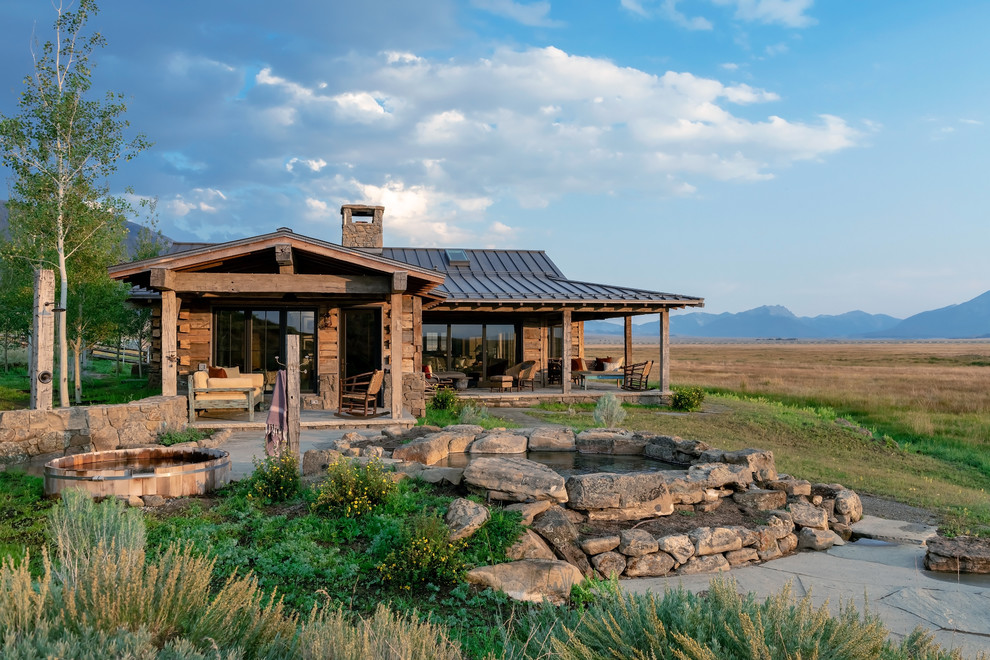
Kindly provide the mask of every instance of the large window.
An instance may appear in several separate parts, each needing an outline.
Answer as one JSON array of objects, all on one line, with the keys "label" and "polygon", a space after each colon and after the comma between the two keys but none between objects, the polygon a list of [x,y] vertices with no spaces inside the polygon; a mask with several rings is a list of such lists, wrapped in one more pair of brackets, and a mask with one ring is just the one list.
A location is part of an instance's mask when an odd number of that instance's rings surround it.
[{"label": "large window", "polygon": [[512,324],[429,324],[423,323],[423,364],[431,367],[435,372],[458,371],[467,375],[472,386],[480,385],[491,376],[503,374],[507,368],[518,362],[519,347],[517,339],[518,327]]},{"label": "large window", "polygon": [[278,361],[285,363],[285,337],[290,334],[299,336],[300,389],[304,391],[314,391],[316,382],[315,355],[315,310],[277,309],[219,309],[214,312],[214,364],[221,366],[236,366],[246,373],[274,372],[280,369]]}]

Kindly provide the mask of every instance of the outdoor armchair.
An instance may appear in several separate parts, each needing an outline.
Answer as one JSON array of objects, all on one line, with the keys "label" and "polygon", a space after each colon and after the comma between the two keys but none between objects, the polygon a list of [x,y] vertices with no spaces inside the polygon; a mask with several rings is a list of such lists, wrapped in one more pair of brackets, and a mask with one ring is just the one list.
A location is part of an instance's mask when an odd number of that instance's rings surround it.
[{"label": "outdoor armchair", "polygon": [[623,367],[624,377],[621,387],[627,390],[642,391],[648,389],[648,377],[653,365],[653,361],[647,361],[630,365]]},{"label": "outdoor armchair", "polygon": [[341,383],[339,413],[347,413],[358,416],[374,416],[377,411],[377,396],[383,384],[384,374],[383,370],[376,370],[343,379]]}]

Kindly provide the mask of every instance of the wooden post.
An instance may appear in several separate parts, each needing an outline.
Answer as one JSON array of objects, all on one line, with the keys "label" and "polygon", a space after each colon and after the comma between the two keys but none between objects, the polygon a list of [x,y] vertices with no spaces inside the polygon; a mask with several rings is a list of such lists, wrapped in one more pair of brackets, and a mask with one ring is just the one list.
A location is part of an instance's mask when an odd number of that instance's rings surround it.
[{"label": "wooden post", "polygon": [[570,394],[571,390],[571,322],[571,310],[565,309],[562,313],[562,394]]},{"label": "wooden post", "polygon": [[47,269],[36,270],[35,276],[32,341],[30,346],[31,356],[31,368],[29,372],[31,389],[30,408],[38,410],[51,410],[53,406],[54,329],[54,271]]},{"label": "wooden post", "polygon": [[391,401],[391,419],[398,419],[402,418],[403,389],[402,385],[403,379],[402,351],[403,345],[402,318],[403,305],[401,292],[391,294],[390,318],[391,324],[390,333],[389,360],[391,379],[390,397]]},{"label": "wooden post", "polygon": [[659,364],[660,388],[662,394],[670,394],[670,346],[669,329],[670,325],[669,316],[669,309],[663,309],[660,313],[659,321],[660,335],[660,349]]},{"label": "wooden post", "polygon": [[287,421],[286,438],[289,451],[301,461],[300,450],[300,374],[299,351],[299,335],[286,335],[287,414]]},{"label": "wooden post", "polygon": [[161,352],[162,396],[177,396],[177,367],[178,363],[177,346],[177,328],[178,312],[176,295],[175,291],[163,290],[161,294]]},{"label": "wooden post", "polygon": [[624,365],[629,366],[632,362],[632,345],[633,341],[632,336],[632,317],[627,315],[624,319]]}]

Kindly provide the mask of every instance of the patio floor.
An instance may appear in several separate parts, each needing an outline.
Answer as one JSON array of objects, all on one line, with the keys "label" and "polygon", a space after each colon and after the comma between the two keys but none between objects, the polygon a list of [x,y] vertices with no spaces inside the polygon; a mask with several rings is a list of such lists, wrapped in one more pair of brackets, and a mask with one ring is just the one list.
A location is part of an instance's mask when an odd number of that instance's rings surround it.
[{"label": "patio floor", "polygon": [[[533,390],[493,392],[488,388],[472,388],[456,392],[461,399],[487,408],[527,408],[542,403],[593,403],[606,392],[610,392],[625,403],[654,404],[667,403],[668,396],[663,395],[659,390],[637,391],[622,390],[609,383],[590,382],[587,391],[574,385],[570,394],[562,394],[560,386],[537,387]],[[300,427],[305,430],[334,429],[353,430],[379,428],[393,426],[410,427],[416,424],[416,419],[408,414],[397,420],[392,419],[388,410],[383,411],[374,417],[358,417],[347,415],[337,415],[336,411],[303,409],[300,414]],[[248,412],[219,409],[202,411],[192,426],[199,429],[266,430],[267,403],[255,411],[254,422],[248,421]]]}]

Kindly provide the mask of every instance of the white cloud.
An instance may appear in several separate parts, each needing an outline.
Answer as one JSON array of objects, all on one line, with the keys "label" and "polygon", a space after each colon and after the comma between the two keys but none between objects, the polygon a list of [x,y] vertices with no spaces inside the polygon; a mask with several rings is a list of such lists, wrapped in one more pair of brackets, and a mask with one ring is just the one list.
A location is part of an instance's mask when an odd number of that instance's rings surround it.
[{"label": "white cloud", "polygon": [[287,162],[285,166],[286,170],[293,173],[296,164],[300,164],[307,168],[313,172],[318,172],[325,168],[327,163],[323,158],[313,159],[302,159],[295,157]]},{"label": "white cloud", "polygon": [[815,0],[710,0],[717,5],[735,7],[735,18],[746,21],[770,24],[777,24],[793,28],[802,28],[815,24],[817,20],[805,14],[812,6]]},{"label": "white cloud", "polygon": [[369,123],[388,117],[387,100],[380,95],[363,91],[361,92],[349,92],[331,97],[337,105],[337,114],[341,119],[363,123]]},{"label": "white cloud", "polygon": [[477,8],[531,27],[557,27],[562,24],[548,17],[551,8],[550,2],[544,0],[527,4],[522,3],[511,0],[471,0],[471,5]]},{"label": "white cloud", "polygon": [[719,65],[722,69],[729,71],[735,71],[739,69],[739,65],[737,63],[727,62]]},{"label": "white cloud", "polygon": [[[800,160],[814,160],[857,144],[862,134],[837,116],[794,121],[772,111],[780,96],[772,90],[676,70],[657,75],[600,58],[576,55],[552,47],[496,50],[484,59],[440,60],[383,53],[348,60],[349,78],[336,79],[316,70],[305,84],[271,67],[257,72],[257,85],[228,118],[231,135],[251,135],[250,151],[231,141],[231,150],[246,157],[224,165],[224,190],[236,190],[236,201],[225,203],[228,213],[265,207],[267,216],[314,223],[313,236],[326,235],[326,211],[313,205],[312,199],[334,204],[359,201],[385,204],[390,220],[387,231],[412,244],[477,244],[492,235],[490,209],[498,201],[538,210],[569,194],[641,194],[661,196],[703,195],[709,181],[760,181]],[[224,203],[185,193],[171,204],[176,216],[190,219]],[[241,231],[269,231],[268,227],[241,227]]]},{"label": "white cloud", "polygon": [[[805,13],[812,7],[814,0],[707,0],[713,4],[734,10],[734,16],[737,20],[767,24],[778,24],[785,27],[801,28],[810,26],[818,22]],[[714,26],[709,19],[699,16],[690,17],[678,8],[678,4],[688,4],[679,0],[621,0],[620,4],[626,10],[643,18],[661,17],[687,29],[694,30],[711,30]]]},{"label": "white cloud", "polygon": [[713,29],[712,23],[708,20],[702,17],[688,17],[677,9],[677,2],[680,0],[663,0],[661,7],[661,14],[678,25],[690,30],[699,30],[704,31]]}]

